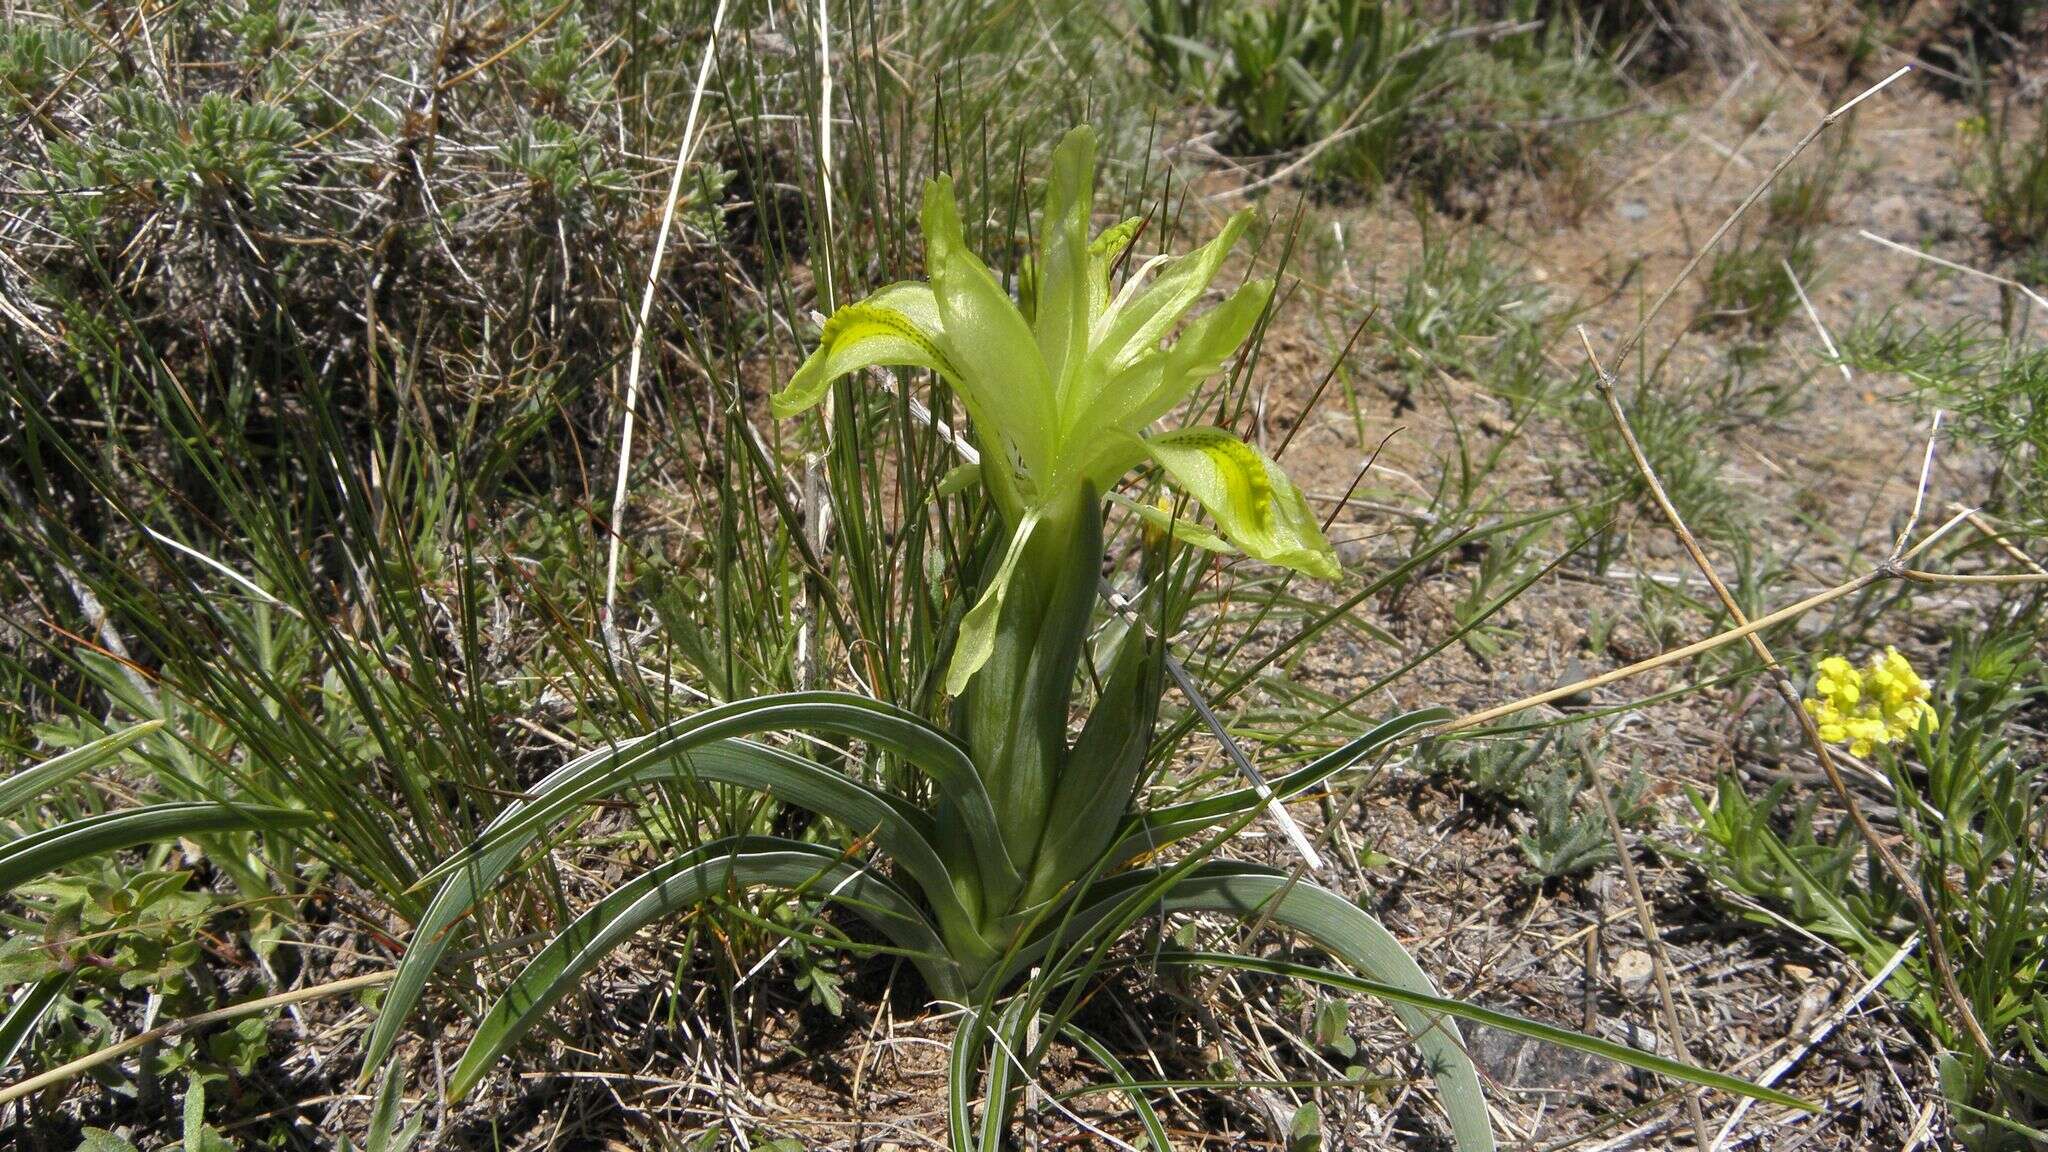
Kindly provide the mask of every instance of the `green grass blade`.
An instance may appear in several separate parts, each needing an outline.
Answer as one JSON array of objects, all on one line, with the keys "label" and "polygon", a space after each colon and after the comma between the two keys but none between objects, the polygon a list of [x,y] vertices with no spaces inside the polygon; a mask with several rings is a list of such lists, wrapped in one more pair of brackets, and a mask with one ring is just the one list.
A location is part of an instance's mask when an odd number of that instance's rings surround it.
[{"label": "green grass blade", "polygon": [[583,977],[616,947],[653,922],[743,887],[770,886],[805,889],[848,906],[906,950],[940,995],[958,993],[958,980],[950,976],[942,942],[908,895],[864,865],[818,846],[769,837],[737,837],[710,843],[638,875],[587,910],[534,957],[488,1011],[448,1082],[449,1100],[461,1100],[495,1061],[507,1053],[555,1002],[579,985]]},{"label": "green grass blade", "polygon": [[[1113,854],[1118,859],[1126,859],[1207,830],[1239,814],[1266,804],[1254,789],[1246,788],[1147,812],[1132,823]],[[1283,799],[1302,793],[1412,731],[1451,718],[1451,711],[1441,708],[1427,708],[1397,715],[1296,771],[1270,783],[1274,794]]]},{"label": "green grass blade", "polygon": [[364,1152],[406,1152],[416,1141],[425,1119],[424,1112],[418,1113],[401,1123],[400,1111],[403,1105],[404,1071],[401,1062],[394,1061],[389,1063],[373,1101],[364,1144]]},{"label": "green grass blade", "polygon": [[992,804],[968,753],[946,733],[908,711],[847,693],[807,692],[760,697],[711,708],[626,745],[586,754],[543,779],[528,799],[505,811],[468,850],[434,869],[426,878],[430,883],[468,866],[504,841],[523,838],[595,798],[615,790],[615,778],[657,760],[668,758],[719,739],[779,731],[812,731],[860,738],[899,756],[926,774],[964,820],[966,838],[985,873],[1017,883],[1017,870],[1003,851]]},{"label": "green grass blade", "polygon": [[75,971],[56,973],[24,987],[14,998],[0,1022],[0,1069],[10,1066],[19,1052],[66,990],[76,975]]},{"label": "green grass blade", "polygon": [[210,833],[238,831],[270,831],[318,823],[319,815],[300,810],[258,806],[239,806],[207,802],[159,804],[97,815],[58,825],[0,846],[0,891],[9,891],[30,880],[83,859],[134,846]]},{"label": "green grass blade", "polygon": [[976,1147],[972,1116],[972,1101],[984,1031],[979,1008],[968,1007],[964,1011],[950,1049],[948,1083],[948,1125],[951,1147],[955,1149],[972,1149]]},{"label": "green grass blade", "polygon": [[1221,953],[1168,950],[1157,954],[1158,962],[1227,968],[1301,979],[1384,1000],[1394,1005],[1441,1014],[1558,1045],[1682,1081],[1803,1111],[1818,1111],[1816,1105],[1794,1096],[1724,1074],[1567,1029],[1497,1010],[1308,965]]},{"label": "green grass blade", "polygon": [[980,1140],[976,1146],[982,1152],[1003,1152],[1013,1092],[1012,1084],[1019,1074],[1029,1074],[1019,1063],[1029,1045],[1025,1037],[1024,1016],[1030,1006],[1027,997],[1017,997],[1007,1004],[995,1028],[990,1034],[990,1056],[987,1086],[984,1100]]},{"label": "green grass blade", "polygon": [[0,813],[9,813],[25,806],[44,793],[76,775],[107,762],[140,739],[163,727],[162,720],[150,720],[100,738],[55,756],[0,781]]}]

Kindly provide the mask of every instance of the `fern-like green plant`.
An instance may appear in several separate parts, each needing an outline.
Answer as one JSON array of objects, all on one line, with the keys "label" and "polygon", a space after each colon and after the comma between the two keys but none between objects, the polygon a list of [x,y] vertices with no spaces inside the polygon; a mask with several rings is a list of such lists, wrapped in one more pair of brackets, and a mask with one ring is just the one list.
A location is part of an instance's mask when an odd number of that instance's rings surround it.
[{"label": "fern-like green plant", "polygon": [[155,195],[188,211],[203,210],[216,197],[235,194],[257,211],[271,211],[279,206],[282,186],[297,170],[289,150],[300,135],[300,126],[289,111],[276,105],[238,100],[221,93],[208,93],[190,108],[177,107],[140,88],[120,88],[108,94],[106,104],[115,126],[106,157],[116,175],[131,184],[150,188]]}]

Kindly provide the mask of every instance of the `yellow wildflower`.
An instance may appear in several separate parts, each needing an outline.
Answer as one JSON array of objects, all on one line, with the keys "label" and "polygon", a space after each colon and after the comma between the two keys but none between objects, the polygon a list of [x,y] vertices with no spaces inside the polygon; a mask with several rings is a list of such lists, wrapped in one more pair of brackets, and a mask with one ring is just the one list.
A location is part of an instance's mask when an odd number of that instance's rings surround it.
[{"label": "yellow wildflower", "polygon": [[1825,742],[1847,745],[1854,756],[1867,756],[1873,747],[1900,742],[1923,728],[1931,733],[1939,722],[1929,698],[1932,691],[1903,655],[1889,645],[1882,655],[1873,655],[1866,669],[1858,669],[1840,656],[1825,657],[1817,666],[1814,684],[1815,696],[1802,702]]},{"label": "yellow wildflower", "polygon": [[1815,687],[1822,697],[1841,706],[1854,707],[1858,702],[1861,694],[1862,676],[1848,661],[1837,655],[1823,659],[1819,664]]}]

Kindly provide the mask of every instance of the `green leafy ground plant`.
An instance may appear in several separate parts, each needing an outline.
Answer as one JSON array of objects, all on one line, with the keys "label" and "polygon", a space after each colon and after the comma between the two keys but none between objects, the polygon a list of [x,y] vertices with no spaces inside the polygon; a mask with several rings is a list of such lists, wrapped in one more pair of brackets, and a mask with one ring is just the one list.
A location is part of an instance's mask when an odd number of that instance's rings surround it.
[{"label": "green leafy ground plant", "polygon": [[[736,700],[568,763],[501,814],[471,846],[428,874],[434,888],[366,1047],[365,1069],[383,1067],[461,920],[563,822],[603,797],[655,783],[721,784],[759,792],[826,817],[851,834],[845,848],[758,834],[706,842],[647,870],[596,902],[541,950],[488,1010],[447,1085],[460,1098],[610,952],[648,925],[745,887],[784,888],[862,918],[921,973],[933,998],[963,1007],[952,1067],[951,1132],[955,1147],[998,1148],[1044,1036],[1076,1036],[1071,1013],[1115,942],[1143,917],[1200,911],[1254,917],[1312,939],[1357,976],[1206,953],[1162,961],[1312,978],[1387,1000],[1424,1056],[1461,1150],[1494,1147],[1480,1081],[1454,1021],[1469,1018],[1643,1065],[1648,1056],[1444,998],[1389,931],[1352,901],[1273,867],[1215,859],[1214,851],[1267,805],[1257,788],[1147,810],[1139,801],[1152,757],[1171,607],[1156,578],[1139,606],[1162,626],[1127,628],[1094,660],[1089,714],[1070,740],[1069,719],[1094,623],[1104,557],[1105,494],[1148,461],[1209,516],[1216,531],[1155,511],[1154,553],[1178,536],[1324,578],[1339,573],[1333,553],[1300,493],[1271,460],[1219,427],[1151,431],[1242,346],[1265,312],[1273,285],[1253,279],[1201,316],[1189,319],[1252,219],[1241,213],[1210,244],[1179,258],[1148,261],[1115,287],[1111,273],[1141,227],[1133,220],[1091,237],[1095,137],[1085,129],[1068,134],[1055,153],[1038,254],[1016,303],[965,244],[950,181],[931,181],[922,206],[928,282],[892,284],[831,316],[814,351],[774,403],[787,416],[821,402],[840,378],[870,369],[908,367],[933,372],[967,407],[980,450],[977,476],[999,521],[972,605],[958,619],[946,682],[954,701],[947,724],[857,694],[805,692]],[[929,787],[914,796],[871,785],[760,739],[792,731],[856,742],[915,771]],[[1434,709],[1399,714],[1272,784],[1273,794],[1295,796],[1447,714]],[[1657,1070],[1729,1089],[1760,1092],[1733,1079],[1660,1061]],[[1130,1092],[1141,1122],[1164,1141],[1149,1105]],[[1147,863],[1181,841],[1197,842],[1172,864]],[[985,1067],[985,1107],[973,1115]]]}]

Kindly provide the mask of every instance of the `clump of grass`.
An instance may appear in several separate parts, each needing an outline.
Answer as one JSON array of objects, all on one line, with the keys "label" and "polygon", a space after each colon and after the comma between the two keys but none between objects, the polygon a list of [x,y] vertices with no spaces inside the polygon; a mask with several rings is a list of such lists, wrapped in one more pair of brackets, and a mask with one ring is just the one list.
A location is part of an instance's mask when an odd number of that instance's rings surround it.
[{"label": "clump of grass", "polygon": [[1811,290],[1818,269],[1816,234],[1832,217],[1834,199],[1846,170],[1853,132],[1853,120],[1825,144],[1817,156],[1799,163],[1773,186],[1766,199],[1764,217],[1753,231],[1746,223],[1712,259],[1705,278],[1705,322],[1716,325],[1739,325],[1760,336],[1776,332],[1799,309],[1799,285]]},{"label": "clump of grass", "polygon": [[[1454,208],[1469,205],[1483,212],[1487,201],[1477,185],[1507,172],[1525,172],[1539,181],[1566,223],[1577,224],[1598,194],[1592,155],[1607,135],[1624,100],[1611,61],[1594,39],[1555,17],[1535,29],[1494,37],[1446,55],[1440,98],[1432,100],[1420,126],[1412,170],[1438,203]],[[1534,6],[1518,9],[1513,15],[1528,20]]]},{"label": "clump of grass", "polygon": [[1513,33],[1472,36],[1472,30],[1434,23],[1418,5],[1361,0],[1292,0],[1266,5],[1215,4],[1194,0],[1151,0],[1141,12],[1139,31],[1157,74],[1167,85],[1213,104],[1229,116],[1232,150],[1254,158],[1292,157],[1327,186],[1346,191],[1371,190],[1404,173],[1418,174],[1447,201],[1450,189],[1492,175],[1510,161],[1540,172],[1572,163],[1572,149],[1583,146],[1578,133],[1618,103],[1606,61],[1560,22]]},{"label": "clump of grass", "polygon": [[1998,249],[2017,260],[2020,278],[2038,282],[2048,270],[2048,118],[2037,111],[2031,132],[2022,126],[2010,91],[1994,101],[1991,84],[1980,80],[1977,85],[1977,112],[1964,126],[1975,147],[1966,163],[1965,178],[1976,195],[1979,211]]},{"label": "clump of grass", "polygon": [[[1365,320],[1380,338],[1373,385],[1393,402],[1393,412],[1433,403],[1450,427],[1450,450],[1430,494],[1426,517],[1414,525],[1416,551],[1474,527],[1506,498],[1494,481],[1502,466],[1524,447],[1523,434],[1565,380],[1546,358],[1545,347],[1571,317],[1508,250],[1479,236],[1456,234],[1422,207],[1417,210],[1422,227],[1420,255]],[[1490,557],[1465,604],[1469,613],[1482,608],[1489,592],[1516,582],[1518,563],[1541,541],[1542,533],[1518,530],[1468,550],[1477,558]],[[1444,377],[1475,382],[1498,406],[1477,419],[1444,391]],[[1344,384],[1355,423],[1362,428],[1366,422],[1357,384],[1346,374]]]},{"label": "clump of grass", "polygon": [[1402,143],[1422,97],[1434,80],[1443,49],[1430,43],[1428,30],[1402,5],[1346,0],[1290,0],[1274,6],[1218,5],[1210,29],[1220,49],[1221,71],[1212,83],[1215,101],[1233,114],[1235,147],[1246,153],[1269,155],[1334,139],[1316,161],[1317,172],[1371,187],[1389,178],[1403,157]]},{"label": "clump of grass", "polygon": [[[1741,408],[1714,408],[1702,394],[1684,395],[1669,389],[1644,386],[1632,390],[1628,406],[1636,437],[1674,505],[1703,538],[1726,542],[1739,538],[1748,522],[1742,501],[1723,479],[1724,462],[1709,437],[1699,435],[1702,426],[1721,427],[1717,420],[1739,421]],[[1568,419],[1587,448],[1581,464],[1594,492],[1575,514],[1580,529],[1592,539],[1589,554],[1602,570],[1621,553],[1627,526],[1616,521],[1612,507],[1622,501],[1650,511],[1651,495],[1624,441],[1598,399],[1583,394],[1566,408]]]}]

